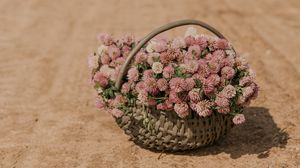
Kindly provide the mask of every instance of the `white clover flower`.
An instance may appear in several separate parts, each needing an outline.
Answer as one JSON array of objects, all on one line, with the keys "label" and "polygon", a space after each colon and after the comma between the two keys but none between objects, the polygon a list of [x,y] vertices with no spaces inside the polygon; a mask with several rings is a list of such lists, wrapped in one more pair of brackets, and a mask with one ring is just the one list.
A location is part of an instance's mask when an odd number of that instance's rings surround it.
[{"label": "white clover flower", "polygon": [[151,53],[148,55],[147,62],[148,64],[152,66],[152,64],[156,61],[154,60],[158,60],[160,55],[161,54],[157,53],[153,52],[155,53]]},{"label": "white clover flower", "polygon": [[232,49],[228,50],[225,50],[226,55],[234,58],[236,54],[235,53]]},{"label": "white clover flower", "polygon": [[97,87],[96,90],[98,93],[103,93],[103,89],[101,87]]},{"label": "white clover flower", "polygon": [[176,37],[178,38],[175,38],[171,44],[171,48],[178,49],[187,47],[186,46],[186,44],[184,38],[180,37]]},{"label": "white clover flower", "polygon": [[102,46],[98,47],[97,53],[99,56],[103,56],[101,55],[108,50],[108,46],[104,45],[100,45]]},{"label": "white clover flower", "polygon": [[246,59],[244,55],[242,56],[237,56],[235,59],[236,64],[238,69],[240,70],[244,70],[248,68],[249,66],[248,65],[248,61],[247,63]]},{"label": "white clover flower", "polygon": [[146,49],[146,50],[149,54],[150,53],[154,52],[153,45],[156,45],[154,43],[156,42],[151,41],[147,44]]},{"label": "white clover flower", "polygon": [[248,69],[249,75],[250,77],[255,78],[256,76],[256,75],[255,71],[251,68]]},{"label": "white clover flower", "polygon": [[186,64],[179,64],[180,70],[182,73],[186,73],[188,70],[188,65]]},{"label": "white clover flower", "polygon": [[93,55],[90,55],[88,58],[88,66],[90,69],[94,69],[97,68],[98,64],[98,57]]},{"label": "white clover flower", "polygon": [[197,35],[197,31],[196,28],[192,27],[189,27],[185,33],[185,37],[191,36],[194,37]]},{"label": "white clover flower", "polygon": [[152,66],[152,69],[154,73],[158,74],[163,72],[163,65],[159,62],[154,62]]},{"label": "white clover flower", "polygon": [[115,70],[114,69],[109,67],[109,65],[102,65],[99,71],[107,77],[111,78],[113,76],[115,72]]}]

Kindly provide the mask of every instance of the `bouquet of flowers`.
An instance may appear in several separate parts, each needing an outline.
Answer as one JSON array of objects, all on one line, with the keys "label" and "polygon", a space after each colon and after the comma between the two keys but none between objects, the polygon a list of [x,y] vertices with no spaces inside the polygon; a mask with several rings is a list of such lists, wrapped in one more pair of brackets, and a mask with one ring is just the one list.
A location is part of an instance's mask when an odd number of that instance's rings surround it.
[{"label": "bouquet of flowers", "polygon": [[242,124],[245,120],[243,110],[257,95],[258,91],[258,87],[254,80],[255,74],[248,64],[245,59],[236,53],[232,46],[227,40],[205,35],[198,34],[195,28],[190,27],[186,32],[184,37],[177,37],[172,40],[160,36],[153,39],[144,46],[136,55],[132,62],[120,91],[115,88],[115,83],[121,68],[130,52],[138,43],[131,34],[120,38],[115,38],[106,34],[101,34],[97,37],[100,44],[96,53],[90,55],[88,62],[92,73],[91,80],[94,87],[97,93],[96,106],[102,110],[108,111],[116,118],[133,113],[127,108],[133,105],[139,104],[146,107],[170,113],[177,113],[178,117],[184,118],[194,113],[202,117],[208,117],[214,112],[233,116],[232,120],[234,124]]},{"label": "bouquet of flowers", "polygon": [[[116,119],[118,124],[132,140],[143,147],[160,150],[181,150],[192,149],[212,143],[217,140],[229,130],[233,124],[241,124],[246,121],[242,111],[258,95],[258,87],[255,81],[255,74],[244,58],[237,54],[230,43],[217,30],[203,22],[194,20],[183,20],[168,24],[153,31],[141,41],[136,40],[132,35],[116,38],[107,34],[98,35],[99,46],[96,52],[90,55],[88,61],[91,72],[91,82],[96,91],[96,106],[101,110],[110,112]],[[184,36],[171,39],[156,35],[169,29],[188,24],[200,25],[212,32],[219,37],[198,34],[195,28],[188,28]]]}]

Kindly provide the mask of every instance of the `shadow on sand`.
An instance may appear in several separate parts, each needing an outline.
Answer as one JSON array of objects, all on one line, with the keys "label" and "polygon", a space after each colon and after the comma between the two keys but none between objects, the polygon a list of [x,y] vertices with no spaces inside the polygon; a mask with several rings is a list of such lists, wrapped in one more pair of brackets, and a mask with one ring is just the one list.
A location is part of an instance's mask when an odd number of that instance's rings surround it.
[{"label": "shadow on sand", "polygon": [[210,155],[215,155],[223,152],[230,154],[231,158],[235,159],[247,154],[257,154],[257,158],[265,158],[269,156],[269,150],[273,147],[277,147],[284,148],[287,143],[289,137],[285,130],[278,128],[272,117],[269,112],[269,110],[263,107],[250,107],[245,110],[245,114],[247,122],[243,125],[234,127],[225,137],[217,142],[213,145],[205,147],[200,148],[196,150],[181,152],[172,153],[172,154],[179,155],[201,156]]}]

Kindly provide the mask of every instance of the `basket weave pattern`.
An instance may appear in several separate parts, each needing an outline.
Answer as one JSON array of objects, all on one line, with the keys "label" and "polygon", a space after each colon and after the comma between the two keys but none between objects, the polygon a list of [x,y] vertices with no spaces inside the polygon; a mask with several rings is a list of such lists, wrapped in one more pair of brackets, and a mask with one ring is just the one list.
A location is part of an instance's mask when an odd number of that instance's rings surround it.
[{"label": "basket weave pattern", "polygon": [[135,111],[130,115],[125,115],[120,118],[116,119],[117,123],[131,138],[135,143],[143,147],[156,150],[169,151],[175,151],[193,149],[203,146],[211,144],[216,141],[232,128],[233,125],[231,116],[218,113],[214,112],[211,116],[205,118],[195,114],[187,118],[183,119],[179,118],[177,114],[171,111],[165,112],[149,109],[148,108],[147,117],[152,126],[151,129],[147,128],[143,125],[143,119],[145,116],[145,111],[141,110],[141,108],[134,108],[131,110]]}]

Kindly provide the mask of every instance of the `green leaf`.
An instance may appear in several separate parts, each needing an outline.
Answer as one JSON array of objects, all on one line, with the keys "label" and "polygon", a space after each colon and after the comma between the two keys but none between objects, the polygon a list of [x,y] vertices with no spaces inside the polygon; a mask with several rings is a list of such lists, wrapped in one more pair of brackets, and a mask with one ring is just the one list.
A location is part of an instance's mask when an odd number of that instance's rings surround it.
[{"label": "green leaf", "polygon": [[233,79],[230,81],[229,82],[233,84],[231,85],[239,85],[239,80],[244,77],[247,76],[249,76],[249,72],[246,70],[240,70],[236,68],[235,67],[235,71],[236,73]]},{"label": "green leaf", "polygon": [[137,64],[137,68],[140,73],[141,73],[150,68],[148,65],[149,64],[141,63],[139,64]]},{"label": "green leaf", "polygon": [[136,46],[135,42],[134,44],[133,42],[130,47],[133,48]]},{"label": "green leaf", "polygon": [[203,50],[200,56],[200,58],[205,58],[205,57],[209,52],[209,50],[207,48]]},{"label": "green leaf", "polygon": [[202,86],[202,82],[198,79],[193,80],[195,81],[196,85],[197,88],[201,88]]},{"label": "green leaf", "polygon": [[191,76],[191,74],[183,73],[180,68],[179,66],[178,66],[174,68],[175,70],[175,77],[184,78],[192,77]]},{"label": "green leaf", "polygon": [[153,57],[153,61],[156,62],[160,62],[160,57]]},{"label": "green leaf", "polygon": [[159,79],[163,77],[162,73],[158,74],[154,74],[154,78]]},{"label": "green leaf", "polygon": [[99,86],[101,88],[100,84],[98,84],[100,83],[96,81],[94,87],[94,89],[98,90]]},{"label": "green leaf", "polygon": [[104,98],[109,99],[116,97],[115,96],[115,92],[117,92],[117,88],[116,90],[115,86],[111,86],[108,88],[104,89],[102,94]]}]

